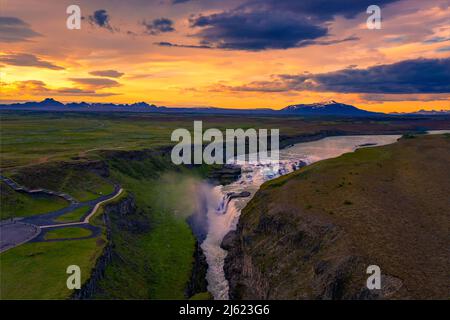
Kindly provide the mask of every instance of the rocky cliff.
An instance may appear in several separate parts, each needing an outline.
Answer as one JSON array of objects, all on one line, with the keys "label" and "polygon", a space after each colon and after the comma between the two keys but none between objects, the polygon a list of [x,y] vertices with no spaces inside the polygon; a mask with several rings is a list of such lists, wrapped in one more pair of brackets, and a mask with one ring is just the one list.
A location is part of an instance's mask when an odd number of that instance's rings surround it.
[{"label": "rocky cliff", "polygon": [[[221,245],[229,251],[224,268],[230,287],[230,299],[448,299],[447,283],[449,254],[447,249],[448,243],[448,195],[450,191],[450,140],[448,135],[416,137],[412,139],[401,139],[398,143],[382,147],[362,149],[350,154],[311,165],[291,174],[264,184],[243,211],[236,231],[228,234]],[[366,286],[368,265],[378,265],[381,270],[381,290],[369,290]]]},{"label": "rocky cliff", "polygon": [[206,258],[198,240],[197,239],[195,246],[194,259],[194,263],[192,269],[190,280],[187,285],[185,294],[188,299],[198,293],[206,292],[208,283],[206,279],[206,275],[208,266]]},{"label": "rocky cliff", "polygon": [[[371,293],[363,287],[364,282],[365,268],[368,262],[354,250],[344,230],[328,220],[305,213],[300,213],[295,210],[271,211],[262,203],[266,197],[261,192],[253,202],[251,210],[247,209],[243,214],[237,230],[228,234],[222,243],[222,247],[229,252],[225,262],[225,271],[230,287],[230,299],[347,299],[365,297],[372,297]],[[356,285],[360,281],[360,286]]]}]

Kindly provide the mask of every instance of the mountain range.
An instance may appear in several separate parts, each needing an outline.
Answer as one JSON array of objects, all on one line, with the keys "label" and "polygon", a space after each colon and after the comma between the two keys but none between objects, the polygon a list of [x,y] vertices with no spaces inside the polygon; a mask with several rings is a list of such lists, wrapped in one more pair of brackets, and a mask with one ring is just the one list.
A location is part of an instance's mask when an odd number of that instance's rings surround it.
[{"label": "mountain range", "polygon": [[385,116],[392,115],[450,115],[450,110],[430,111],[421,110],[416,112],[408,113],[394,113],[388,114],[360,109],[354,106],[337,102],[333,100],[319,103],[290,105],[280,110],[274,110],[269,108],[255,109],[233,109],[210,107],[190,107],[186,108],[158,106],[144,102],[139,102],[131,104],[99,103],[75,102],[65,104],[52,98],[47,98],[39,102],[32,102],[5,104],[0,104],[0,110],[28,110],[51,111],[85,111],[108,112],[134,112],[191,113],[214,114],[245,114],[249,115],[258,114],[288,115],[311,116],[332,116],[355,117]]}]

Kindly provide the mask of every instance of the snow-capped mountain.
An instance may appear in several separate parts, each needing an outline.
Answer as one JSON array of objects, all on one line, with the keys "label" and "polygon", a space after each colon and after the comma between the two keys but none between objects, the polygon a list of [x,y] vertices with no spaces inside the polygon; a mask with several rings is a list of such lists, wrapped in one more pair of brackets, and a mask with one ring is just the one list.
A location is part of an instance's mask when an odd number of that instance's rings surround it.
[{"label": "snow-capped mountain", "polygon": [[314,115],[321,116],[325,115],[342,116],[363,116],[376,115],[377,113],[359,109],[353,106],[337,102],[333,100],[328,101],[320,103],[304,104],[291,105],[281,110],[284,113],[291,113],[301,115]]}]

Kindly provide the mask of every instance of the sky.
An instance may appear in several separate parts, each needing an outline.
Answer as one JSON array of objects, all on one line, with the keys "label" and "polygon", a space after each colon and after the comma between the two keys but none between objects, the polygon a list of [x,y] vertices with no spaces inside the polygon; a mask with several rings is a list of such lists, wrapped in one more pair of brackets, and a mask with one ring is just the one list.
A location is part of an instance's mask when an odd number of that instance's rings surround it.
[{"label": "sky", "polygon": [[[206,106],[233,108],[267,108],[280,109],[288,105],[333,100],[354,105],[367,110],[385,112],[406,112],[420,110],[450,110],[450,0],[167,0],[57,0],[0,0],[0,101],[7,102],[38,100],[51,97],[63,102],[99,102],[132,103],[142,101],[158,105],[183,107]],[[66,8],[74,3],[81,8],[81,29],[68,29]],[[381,29],[368,29],[366,22],[370,15],[366,11],[371,4],[381,7]]]}]

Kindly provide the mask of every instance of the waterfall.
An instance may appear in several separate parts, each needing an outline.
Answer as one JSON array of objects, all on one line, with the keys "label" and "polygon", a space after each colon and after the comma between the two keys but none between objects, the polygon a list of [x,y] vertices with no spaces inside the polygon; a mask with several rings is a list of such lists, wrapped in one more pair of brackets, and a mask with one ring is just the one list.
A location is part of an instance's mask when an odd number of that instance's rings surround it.
[{"label": "waterfall", "polygon": [[[207,234],[201,245],[207,260],[208,266],[207,274],[208,290],[216,300],[224,300],[229,298],[229,287],[224,272],[224,260],[228,252],[221,248],[221,243],[225,235],[236,228],[241,211],[259,188],[261,184],[266,181],[291,172],[311,163],[325,159],[336,157],[344,153],[353,151],[362,145],[383,145],[393,143],[401,136],[397,135],[372,135],[370,136],[349,136],[331,137],[316,141],[297,144],[280,152],[280,163],[275,171],[270,165],[241,163],[242,175],[237,181],[225,186],[209,186],[201,189],[200,192],[206,193],[202,196],[207,200],[207,212],[206,216]],[[243,198],[230,198],[230,194],[243,192],[248,191],[251,196]]]},{"label": "waterfall", "polygon": [[226,256],[227,252],[220,247],[222,241],[225,235],[236,227],[237,222],[240,211],[236,210],[232,202],[229,202],[229,196],[222,191],[222,186],[218,186],[210,189],[211,199],[209,203],[207,214],[208,224],[208,233],[206,238],[201,245],[206,257],[208,265],[207,277],[209,292],[218,300],[223,300],[228,299],[228,284],[223,271],[224,260]]}]

